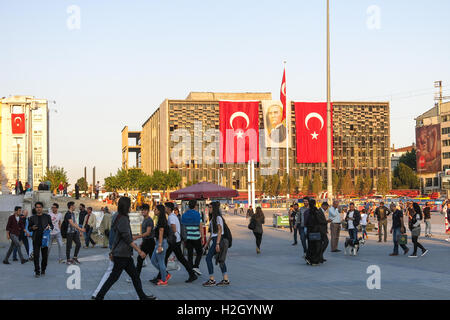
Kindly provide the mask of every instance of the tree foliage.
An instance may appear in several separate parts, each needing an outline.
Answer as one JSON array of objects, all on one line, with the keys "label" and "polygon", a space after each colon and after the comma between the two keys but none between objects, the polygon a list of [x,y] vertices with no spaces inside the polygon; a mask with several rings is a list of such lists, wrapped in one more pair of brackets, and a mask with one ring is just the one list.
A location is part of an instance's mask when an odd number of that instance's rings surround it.
[{"label": "tree foliage", "polygon": [[386,174],[381,174],[377,182],[377,192],[384,196],[385,195],[389,192],[389,184],[388,179]]},{"label": "tree foliage", "polygon": [[78,182],[76,182],[80,189],[82,191],[86,192],[88,189],[88,184],[85,178],[83,177],[80,178],[76,181]]},{"label": "tree foliage", "polygon": [[355,187],[351,177],[350,172],[346,172],[348,173],[343,177],[342,182],[342,193],[345,195],[349,195],[355,192]]},{"label": "tree foliage", "polygon": [[313,177],[312,186],[312,192],[317,195],[322,191],[322,182],[321,177],[318,172],[315,172]]},{"label": "tree foliage", "polygon": [[415,173],[412,168],[403,163],[399,163],[399,165],[395,168],[392,179],[392,185],[394,189],[420,189],[420,183],[419,179]]},{"label": "tree foliage", "polygon": [[47,168],[46,173],[40,180],[40,182],[50,181],[50,189],[54,192],[58,187],[61,181],[64,185],[64,183],[68,183],[67,174],[64,169],[63,167],[58,167],[54,166],[50,168]]},{"label": "tree foliage", "polygon": [[409,167],[410,168],[414,171],[416,171],[417,167],[416,156],[416,150],[415,148],[410,152],[408,152],[400,157],[399,160],[399,164],[402,163]]},{"label": "tree foliage", "polygon": [[311,180],[309,176],[305,176],[303,179],[302,192],[306,194],[308,194],[312,192],[312,189]]}]

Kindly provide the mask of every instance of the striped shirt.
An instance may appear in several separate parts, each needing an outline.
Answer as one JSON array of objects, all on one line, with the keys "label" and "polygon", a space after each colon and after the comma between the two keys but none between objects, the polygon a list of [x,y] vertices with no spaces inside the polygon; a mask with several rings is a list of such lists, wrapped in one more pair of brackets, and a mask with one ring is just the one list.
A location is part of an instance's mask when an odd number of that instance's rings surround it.
[{"label": "striped shirt", "polygon": [[197,240],[201,238],[200,228],[201,218],[200,213],[197,211],[192,209],[187,211],[183,214],[183,215],[181,219],[182,224],[185,226],[186,230],[186,239],[189,240]]}]

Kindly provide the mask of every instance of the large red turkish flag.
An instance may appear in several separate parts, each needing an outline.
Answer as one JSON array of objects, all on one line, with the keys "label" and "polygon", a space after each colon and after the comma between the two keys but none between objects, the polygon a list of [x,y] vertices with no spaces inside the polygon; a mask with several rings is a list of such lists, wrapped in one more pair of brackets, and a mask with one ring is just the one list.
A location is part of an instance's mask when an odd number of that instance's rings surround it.
[{"label": "large red turkish flag", "polygon": [[251,160],[259,162],[259,101],[219,101],[219,108],[220,132],[220,163],[245,163]]},{"label": "large red turkish flag", "polygon": [[21,114],[11,114],[12,134],[25,134],[25,116],[22,112]]},{"label": "large red turkish flag", "polygon": [[327,163],[327,103],[297,102],[295,103],[296,123],[296,137],[297,159],[297,163]]}]

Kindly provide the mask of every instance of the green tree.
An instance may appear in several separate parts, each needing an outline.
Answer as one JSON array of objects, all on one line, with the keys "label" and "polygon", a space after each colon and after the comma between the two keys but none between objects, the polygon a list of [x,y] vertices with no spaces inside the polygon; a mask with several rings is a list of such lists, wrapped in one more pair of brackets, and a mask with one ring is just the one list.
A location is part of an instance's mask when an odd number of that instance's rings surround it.
[{"label": "green tree", "polygon": [[364,183],[363,178],[364,177],[358,176],[356,180],[356,183],[355,187],[356,191],[360,197],[361,196],[364,194]]},{"label": "green tree", "polygon": [[262,175],[258,175],[256,183],[256,190],[260,192],[263,192],[264,178]]},{"label": "green tree", "polygon": [[385,195],[389,192],[389,184],[388,179],[386,174],[381,174],[383,175],[380,175],[378,180],[377,183],[377,191],[384,196]]},{"label": "green tree", "polygon": [[281,189],[283,193],[288,194],[292,194],[296,186],[296,182],[297,183],[295,178],[293,175],[289,175],[289,180],[286,171],[283,176],[283,179],[281,185]]},{"label": "green tree", "polygon": [[332,185],[334,193],[336,193],[337,195],[338,191],[339,176],[338,173],[335,171],[333,171],[332,178]]},{"label": "green tree", "polygon": [[372,178],[369,176],[364,176],[363,181],[363,194],[366,195],[370,194],[371,190],[372,192],[373,186],[372,188],[373,183]]},{"label": "green tree", "polygon": [[[85,178],[83,177],[82,177],[78,179],[76,183],[77,183],[81,191],[84,191],[86,193],[88,189],[88,184]],[[105,188],[106,186],[106,185],[105,183]],[[105,181],[106,182],[106,178]]]},{"label": "green tree", "polygon": [[307,194],[311,193],[312,189],[310,177],[309,176],[306,176],[304,177],[303,178],[302,192],[306,194]]},{"label": "green tree", "polygon": [[314,173],[312,184],[312,190],[313,194],[318,195],[322,190],[322,184],[321,177],[317,171],[316,173]]},{"label": "green tree", "polygon": [[393,189],[420,189],[420,182],[415,172],[410,167],[403,163],[399,163],[399,164],[394,170],[392,181]]},{"label": "green tree", "polygon": [[348,195],[352,194],[355,190],[355,188],[351,177],[350,172],[346,172],[348,173],[343,177],[342,182],[342,192],[344,195]]},{"label": "green tree", "polygon": [[175,170],[169,170],[166,177],[168,181],[167,182],[167,187],[170,189],[172,189],[180,187],[181,180],[182,180],[181,176],[179,172]]},{"label": "green tree", "polygon": [[61,181],[63,184],[68,182],[67,175],[63,167],[59,167],[53,166],[51,168],[47,168],[46,173],[40,180],[40,182],[42,182],[49,181],[51,185],[50,184],[50,189],[54,192],[55,192]]},{"label": "green tree", "polygon": [[280,194],[281,188],[281,184],[280,179],[278,175],[273,175],[269,177],[269,184],[270,196],[276,197]]},{"label": "green tree", "polygon": [[416,157],[416,150],[415,148],[410,152],[408,152],[400,157],[399,160],[399,164],[402,163],[404,164],[413,170],[416,171],[417,166]]}]

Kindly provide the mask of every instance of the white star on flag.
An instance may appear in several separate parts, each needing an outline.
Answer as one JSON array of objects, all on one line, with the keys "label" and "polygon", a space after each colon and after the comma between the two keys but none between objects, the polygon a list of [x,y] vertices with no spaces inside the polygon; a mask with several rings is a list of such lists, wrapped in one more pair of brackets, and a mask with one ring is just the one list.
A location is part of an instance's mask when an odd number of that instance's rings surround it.
[{"label": "white star on flag", "polygon": [[311,133],[312,139],[318,140],[318,137],[319,133],[318,135],[315,131],[314,132],[312,135]]},{"label": "white star on flag", "polygon": [[244,135],[244,132],[242,130],[238,130],[235,135],[239,138],[242,139]]}]

